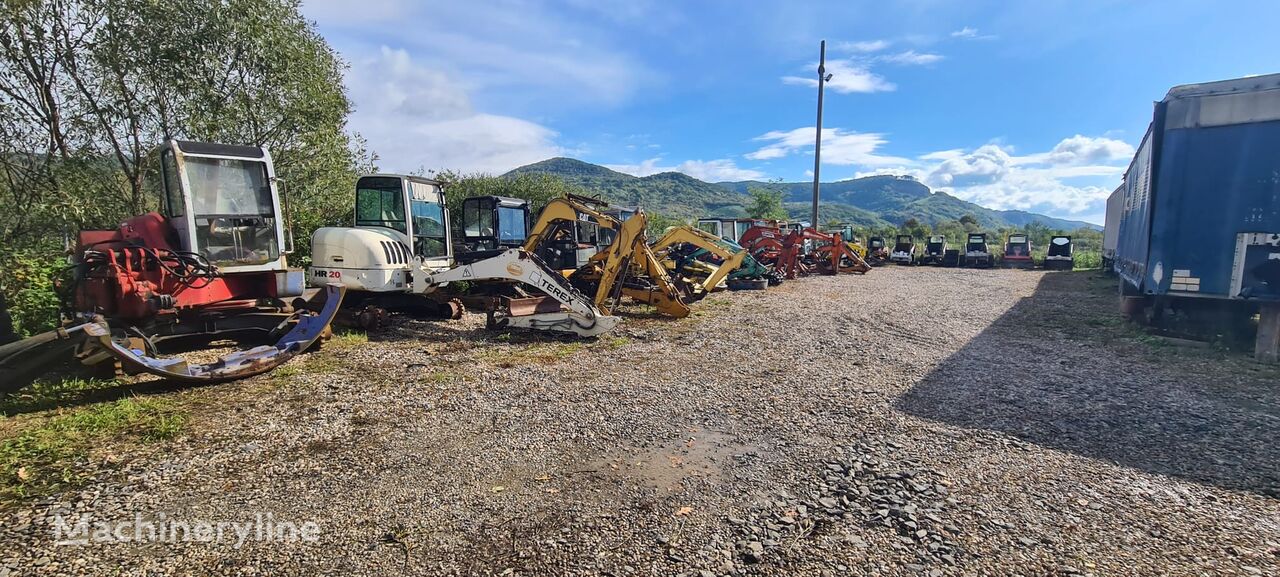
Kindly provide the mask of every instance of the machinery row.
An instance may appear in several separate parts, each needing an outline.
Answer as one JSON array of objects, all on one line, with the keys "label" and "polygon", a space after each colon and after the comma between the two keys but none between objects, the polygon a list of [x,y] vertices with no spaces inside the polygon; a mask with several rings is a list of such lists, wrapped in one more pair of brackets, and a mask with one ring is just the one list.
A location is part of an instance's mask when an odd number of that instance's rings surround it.
[{"label": "machinery row", "polygon": [[[838,235],[856,249],[867,265],[878,266],[888,264],[983,268],[991,268],[999,264],[1004,267],[1032,269],[1038,265],[1047,270],[1071,270],[1074,266],[1074,245],[1071,236],[1063,235],[1052,236],[1044,257],[1037,263],[1033,257],[1032,243],[1028,235],[1017,233],[1008,235],[1002,250],[993,250],[988,241],[988,234],[975,232],[966,235],[964,243],[958,248],[952,248],[947,237],[943,235],[931,235],[922,245],[911,235],[897,235],[892,246],[881,236],[869,236],[864,250],[850,224],[838,224],[819,234]],[[748,232],[760,222],[749,219],[731,219],[705,218],[698,221],[698,228],[729,240],[749,238]],[[805,224],[794,224],[789,227],[794,230],[804,230]]]},{"label": "machinery row", "polygon": [[[468,310],[485,313],[489,329],[527,329],[591,338],[615,328],[623,298],[653,306],[662,316],[687,317],[692,304],[715,290],[760,290],[808,274],[867,273],[866,251],[844,231],[820,232],[809,227],[755,220],[734,241],[693,226],[677,226],[650,240],[646,215],[640,209],[612,208],[598,199],[572,195],[551,200],[533,220],[528,200],[493,196],[466,198],[461,205],[461,232],[455,230],[441,182],[407,175],[379,174],[360,177],[355,184],[352,226],[318,228],[311,238],[311,266],[305,270],[289,266],[287,257],[294,252],[286,199],[279,192],[270,154],[263,148],[171,140],[158,149],[162,209],[128,219],[113,230],[81,230],[69,251],[70,263],[56,284],[62,301],[63,327],[17,341],[0,301],[0,344],[0,366],[0,394],[17,390],[70,359],[109,373],[149,373],[180,382],[222,382],[268,372],[327,337],[334,321],[374,331],[393,313],[441,319],[458,319]],[[168,354],[225,340],[257,344],[199,364]]]}]

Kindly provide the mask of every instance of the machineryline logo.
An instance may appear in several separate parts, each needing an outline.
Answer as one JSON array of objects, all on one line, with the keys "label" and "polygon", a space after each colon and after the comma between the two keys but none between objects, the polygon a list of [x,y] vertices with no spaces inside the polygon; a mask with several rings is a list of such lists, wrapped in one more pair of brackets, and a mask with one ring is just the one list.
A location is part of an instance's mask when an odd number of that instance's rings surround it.
[{"label": "machineryline logo", "polygon": [[252,519],[243,521],[214,521],[171,518],[161,513],[152,518],[144,518],[140,513],[127,520],[99,520],[86,513],[69,519],[60,515],[55,516],[53,523],[53,536],[56,544],[63,546],[80,546],[96,544],[194,543],[227,544],[238,549],[248,541],[280,543],[314,543],[319,540],[320,526],[312,521],[296,522],[276,519],[271,513],[258,513]]}]

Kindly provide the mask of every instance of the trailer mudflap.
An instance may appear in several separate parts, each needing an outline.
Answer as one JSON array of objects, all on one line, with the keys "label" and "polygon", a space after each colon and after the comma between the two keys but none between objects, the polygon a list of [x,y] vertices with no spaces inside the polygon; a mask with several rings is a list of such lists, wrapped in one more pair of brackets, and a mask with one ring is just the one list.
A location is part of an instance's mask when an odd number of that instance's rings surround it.
[{"label": "trailer mudflap", "polygon": [[329,284],[317,295],[323,295],[323,304],[318,312],[302,307],[295,313],[296,323],[275,345],[265,345],[231,353],[210,363],[202,364],[191,363],[181,358],[159,358],[147,356],[142,350],[127,347],[113,340],[108,328],[100,323],[83,325],[86,338],[95,346],[120,362],[122,368],[131,373],[148,373],[178,382],[199,383],[215,383],[245,378],[271,371],[312,346],[327,330],[338,311],[346,288],[337,284]]}]

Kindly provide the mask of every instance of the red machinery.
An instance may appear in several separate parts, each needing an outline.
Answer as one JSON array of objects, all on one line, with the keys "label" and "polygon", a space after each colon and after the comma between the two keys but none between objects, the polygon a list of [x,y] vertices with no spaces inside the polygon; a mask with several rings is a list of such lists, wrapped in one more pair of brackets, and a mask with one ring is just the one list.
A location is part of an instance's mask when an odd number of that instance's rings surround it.
[{"label": "red machinery", "polygon": [[[758,225],[749,229],[744,233],[740,242],[758,260],[770,264],[788,279],[810,274],[864,273],[871,268],[850,248],[839,233],[823,233],[808,227],[783,233],[782,228]],[[815,245],[811,251],[806,248],[806,240]]]},{"label": "red machinery", "polygon": [[[344,289],[335,285],[304,294],[304,272],[286,265],[290,243],[270,155],[263,148],[178,141],[167,142],[160,151],[164,214],[154,212],[131,218],[114,230],[81,231],[72,255],[73,268],[59,287],[67,320],[63,328],[0,347],[0,392],[17,389],[47,370],[47,364],[72,350],[85,365],[114,360],[127,372],[148,372],[179,381],[206,382],[230,380],[267,372],[302,351],[325,334],[341,300]],[[176,337],[223,336],[247,333],[278,337],[278,343],[235,352],[208,364],[192,364],[181,359],[158,358],[159,343]]]}]

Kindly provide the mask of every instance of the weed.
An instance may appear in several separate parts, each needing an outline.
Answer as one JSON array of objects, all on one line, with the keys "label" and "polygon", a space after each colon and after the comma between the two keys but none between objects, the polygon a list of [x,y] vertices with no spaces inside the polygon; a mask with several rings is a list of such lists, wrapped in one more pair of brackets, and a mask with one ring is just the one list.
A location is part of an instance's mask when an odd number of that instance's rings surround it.
[{"label": "weed", "polygon": [[0,441],[0,502],[44,494],[82,482],[84,474],[76,470],[76,465],[87,458],[91,450],[113,439],[128,438],[149,442],[172,439],[182,431],[187,421],[187,414],[166,400],[151,398],[127,398],[62,412],[23,428],[17,434]]},{"label": "weed", "polygon": [[342,331],[334,334],[327,344],[325,345],[337,349],[351,348],[360,346],[368,343],[368,337],[367,333],[358,331]]},{"label": "weed", "polygon": [[606,347],[610,349],[617,349],[622,347],[632,342],[626,337],[613,337],[605,341]]},{"label": "weed", "polygon": [[70,378],[52,381],[37,381],[0,401],[0,417],[47,409],[68,404],[73,401],[92,395],[94,391],[120,386],[120,382],[114,379],[110,380]]}]

